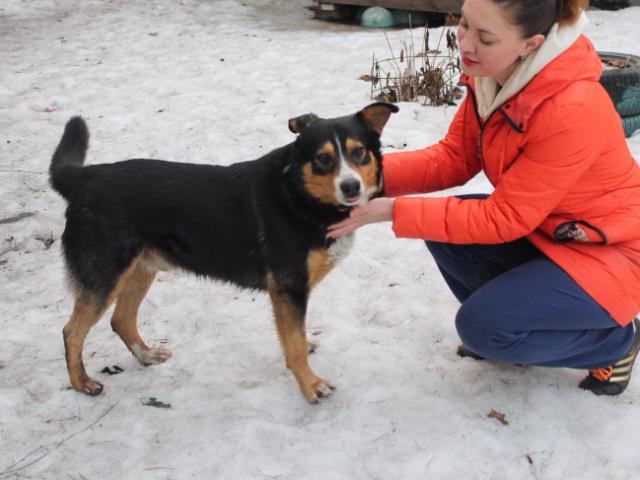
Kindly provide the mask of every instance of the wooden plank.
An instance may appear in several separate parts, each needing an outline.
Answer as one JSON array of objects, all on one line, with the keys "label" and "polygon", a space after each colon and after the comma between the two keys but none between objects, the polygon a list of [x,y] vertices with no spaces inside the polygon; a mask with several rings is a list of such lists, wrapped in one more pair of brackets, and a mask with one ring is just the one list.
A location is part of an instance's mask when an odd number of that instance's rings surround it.
[{"label": "wooden plank", "polygon": [[326,2],[322,1],[319,3],[329,3],[349,5],[368,6],[376,6],[408,10],[434,12],[438,12],[459,14],[462,0],[339,0],[335,2]]}]

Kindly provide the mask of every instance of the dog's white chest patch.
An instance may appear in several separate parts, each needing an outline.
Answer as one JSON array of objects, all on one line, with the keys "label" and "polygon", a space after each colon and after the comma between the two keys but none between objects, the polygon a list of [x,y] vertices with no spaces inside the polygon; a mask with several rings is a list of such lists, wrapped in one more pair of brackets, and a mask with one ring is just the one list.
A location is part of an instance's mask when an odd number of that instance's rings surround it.
[{"label": "dog's white chest patch", "polygon": [[332,261],[336,263],[346,256],[350,251],[353,245],[355,236],[352,232],[339,238],[329,247],[328,252],[329,257]]}]

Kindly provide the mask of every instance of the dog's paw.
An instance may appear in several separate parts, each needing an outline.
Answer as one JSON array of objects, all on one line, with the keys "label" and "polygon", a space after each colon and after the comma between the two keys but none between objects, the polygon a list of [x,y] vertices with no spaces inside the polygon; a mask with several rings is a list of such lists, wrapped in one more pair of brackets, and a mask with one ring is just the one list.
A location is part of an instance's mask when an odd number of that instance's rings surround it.
[{"label": "dog's paw", "polygon": [[320,398],[328,397],[332,394],[335,389],[335,387],[327,381],[319,378],[308,386],[303,393],[308,401],[313,404],[317,404]]},{"label": "dog's paw", "polygon": [[134,355],[142,365],[147,366],[166,362],[172,355],[172,352],[168,348],[164,347],[156,347],[145,350],[136,345],[132,350]]},{"label": "dog's paw", "polygon": [[87,376],[87,377],[78,383],[77,384],[73,384],[73,388],[85,394],[92,396],[96,396],[100,394],[103,390],[103,384]]}]

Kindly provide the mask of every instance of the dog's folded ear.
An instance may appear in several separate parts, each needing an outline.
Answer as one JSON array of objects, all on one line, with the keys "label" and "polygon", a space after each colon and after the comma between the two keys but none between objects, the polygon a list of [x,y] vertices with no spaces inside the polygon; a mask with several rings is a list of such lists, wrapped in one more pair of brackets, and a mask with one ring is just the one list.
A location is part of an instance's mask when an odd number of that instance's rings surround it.
[{"label": "dog's folded ear", "polygon": [[399,108],[393,104],[381,102],[377,102],[369,105],[356,114],[356,116],[362,119],[366,123],[379,135],[381,135],[384,127],[388,120],[391,114],[399,111]]},{"label": "dog's folded ear", "polygon": [[309,125],[319,120],[319,117],[312,113],[311,113],[292,118],[288,122],[289,130],[293,133],[298,134],[303,130]]}]

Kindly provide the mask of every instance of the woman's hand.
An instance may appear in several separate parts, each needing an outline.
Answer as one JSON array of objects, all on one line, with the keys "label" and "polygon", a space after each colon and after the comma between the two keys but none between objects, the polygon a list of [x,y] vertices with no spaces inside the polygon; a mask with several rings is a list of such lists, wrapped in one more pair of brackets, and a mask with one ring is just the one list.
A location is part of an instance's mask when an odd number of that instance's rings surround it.
[{"label": "woman's hand", "polygon": [[352,232],[363,225],[386,221],[391,221],[393,218],[393,209],[394,199],[382,197],[371,200],[367,205],[353,209],[350,213],[349,217],[339,222],[328,227],[327,238],[336,238]]}]

